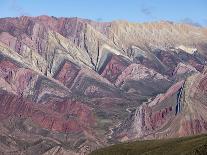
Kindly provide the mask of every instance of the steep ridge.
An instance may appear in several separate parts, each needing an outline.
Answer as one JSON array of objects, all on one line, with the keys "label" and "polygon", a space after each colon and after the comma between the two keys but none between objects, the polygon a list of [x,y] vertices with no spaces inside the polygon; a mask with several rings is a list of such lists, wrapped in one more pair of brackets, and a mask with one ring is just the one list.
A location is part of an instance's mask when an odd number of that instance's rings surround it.
[{"label": "steep ridge", "polygon": [[138,24],[136,23],[131,23],[124,21],[114,21],[116,22],[112,22],[109,32],[108,37],[113,38],[115,43],[120,45],[126,52],[129,47],[133,45],[138,47],[146,51],[161,47],[162,49],[166,49],[172,47],[179,47],[180,45],[187,46],[192,46],[197,49],[202,53],[206,53],[206,40],[206,28],[202,28],[196,27],[186,24],[178,24],[171,22],[167,22],[163,21],[159,22]]},{"label": "steep ridge", "polygon": [[[1,57],[0,61],[1,81],[1,87],[4,91],[1,92],[0,102],[2,107],[1,118],[4,120],[10,118],[17,118],[14,120],[28,119],[40,129],[47,129],[47,132],[55,132],[54,135],[69,136],[67,141],[61,143],[69,143],[69,148],[65,148],[77,152],[82,151],[82,146],[84,152],[86,146],[86,152],[99,146],[105,144],[107,140],[97,138],[104,135],[107,131],[108,127],[103,128],[104,125],[110,126],[124,118],[127,112],[117,118],[115,116],[120,109],[122,111],[131,103],[122,97],[121,92],[108,81],[92,70],[78,66],[69,60],[65,61],[63,67],[60,66],[55,78],[55,80],[49,76],[45,76],[40,70],[35,71],[33,65],[22,58],[22,56],[17,54],[13,51],[5,46],[1,46]],[[111,102],[116,103],[111,110],[111,108]],[[76,139],[78,144],[72,145],[72,143]],[[36,132],[31,131],[31,134],[35,136]],[[102,123],[99,119],[107,121]],[[100,100],[99,98],[103,98],[105,100]],[[111,111],[107,111],[110,107]],[[110,117],[114,117],[113,121]],[[96,137],[96,132],[99,134]],[[124,102],[126,105],[122,106]],[[67,83],[63,80],[65,79]]]},{"label": "steep ridge", "polygon": [[115,136],[121,140],[125,141],[126,140],[139,138],[143,139],[147,139],[176,137],[180,137],[190,135],[195,135],[201,133],[206,133],[207,128],[206,127],[206,107],[205,88],[205,84],[206,74],[197,73],[189,77],[184,81],[178,82],[169,88],[165,94],[158,95],[155,99],[147,103],[141,104],[127,121],[127,123],[123,123],[119,128],[115,130],[116,132]]},{"label": "steep ridge", "polygon": [[[45,16],[34,17],[0,18],[0,104],[1,108],[0,135],[4,137],[5,141],[10,140],[16,145],[2,144],[2,152],[8,152],[12,146],[20,154],[30,154],[34,153],[33,147],[43,151],[39,154],[62,153],[87,154],[95,149],[121,141],[136,139],[146,139],[185,136],[206,132],[205,123],[207,119],[204,115],[206,111],[205,103],[206,51],[207,34],[205,28],[200,28],[187,25],[165,22],[137,24],[119,21],[104,23],[95,22],[90,20],[77,18],[60,18]],[[22,150],[19,140],[25,144],[26,151]],[[27,139],[29,136],[28,142],[21,139]],[[14,124],[19,126],[15,129]],[[39,146],[46,148],[42,150]]]}]

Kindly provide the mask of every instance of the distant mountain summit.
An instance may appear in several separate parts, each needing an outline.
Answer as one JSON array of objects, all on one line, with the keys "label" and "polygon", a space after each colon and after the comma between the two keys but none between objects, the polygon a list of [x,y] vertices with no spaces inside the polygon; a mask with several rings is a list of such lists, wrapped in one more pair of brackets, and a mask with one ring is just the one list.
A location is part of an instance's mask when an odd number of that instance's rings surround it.
[{"label": "distant mountain summit", "polygon": [[155,139],[193,135],[207,132],[207,120],[206,116],[207,106],[206,89],[207,85],[206,81],[207,75],[206,71],[207,55],[207,29],[190,25],[169,22],[139,23],[130,23],[125,21],[99,22],[77,18],[59,18],[46,16],[32,17],[24,17],[14,18],[0,18],[0,25],[0,142],[0,152],[11,154],[87,154],[93,150],[119,142],[137,139]]}]

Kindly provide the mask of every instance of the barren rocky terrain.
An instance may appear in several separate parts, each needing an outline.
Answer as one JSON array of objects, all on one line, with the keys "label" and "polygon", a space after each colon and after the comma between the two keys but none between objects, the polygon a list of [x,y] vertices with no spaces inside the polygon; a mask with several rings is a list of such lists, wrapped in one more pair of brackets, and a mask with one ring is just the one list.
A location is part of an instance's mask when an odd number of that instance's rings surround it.
[{"label": "barren rocky terrain", "polygon": [[32,17],[23,16],[15,18],[0,18],[0,25],[0,145],[0,154],[52,154],[56,155],[63,154],[88,154],[93,150],[121,142],[134,140],[153,139],[162,139],[195,135],[207,132],[207,119],[206,115],[207,109],[207,72],[206,68],[207,58],[207,29],[186,24],[180,24],[166,21],[150,23],[131,23],[124,21],[116,21],[106,23],[77,18],[59,18],[46,16]]}]

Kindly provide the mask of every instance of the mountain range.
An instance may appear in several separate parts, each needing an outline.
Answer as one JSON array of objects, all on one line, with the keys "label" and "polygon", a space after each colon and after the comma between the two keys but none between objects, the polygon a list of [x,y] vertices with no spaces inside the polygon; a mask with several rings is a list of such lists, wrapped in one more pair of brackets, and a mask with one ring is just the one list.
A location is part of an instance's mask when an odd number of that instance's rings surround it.
[{"label": "mountain range", "polygon": [[0,154],[32,154],[57,155],[62,154],[67,155],[87,154],[94,150],[120,142],[149,139],[162,139],[180,137],[207,133],[207,67],[207,28],[164,21],[149,23],[131,23],[126,21],[98,22],[77,18],[59,18],[47,16],[29,17],[24,16],[20,17],[0,19],[0,119]]}]

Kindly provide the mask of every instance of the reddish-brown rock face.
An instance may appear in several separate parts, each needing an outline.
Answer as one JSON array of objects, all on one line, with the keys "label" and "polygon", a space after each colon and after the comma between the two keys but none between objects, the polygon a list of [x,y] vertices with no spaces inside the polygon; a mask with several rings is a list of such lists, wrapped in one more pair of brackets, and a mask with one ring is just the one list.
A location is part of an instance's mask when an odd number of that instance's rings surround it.
[{"label": "reddish-brown rock face", "polygon": [[127,63],[123,58],[119,57],[121,58],[118,57],[120,56],[112,55],[109,61],[106,66],[103,70],[102,73],[100,73],[103,77],[107,79],[111,82],[114,83],[118,77],[124,70],[128,65],[128,61]]},{"label": "reddish-brown rock face", "polygon": [[67,87],[70,88],[72,85],[74,80],[77,76],[79,71],[80,71],[79,67],[78,67],[74,64],[71,62],[67,62],[63,64],[64,65],[59,67],[61,67],[59,71],[56,74],[54,78],[61,82],[62,83]]},{"label": "reddish-brown rock face", "polygon": [[176,114],[178,113],[177,106],[179,103],[176,102],[177,95],[182,87],[184,83],[184,81],[182,81],[177,83],[170,87],[168,91],[164,94],[157,96],[154,100],[150,101],[149,102],[139,106],[134,114],[133,119],[131,126],[131,128],[127,128],[130,130],[128,132],[126,128],[120,128],[118,133],[119,133],[118,137],[120,138],[120,135],[126,137],[126,134],[129,139],[138,138],[154,138],[165,137],[166,135],[161,133],[161,135],[156,135],[158,132],[163,130],[163,128],[169,129],[168,124],[170,127],[172,119],[175,118]]},{"label": "reddish-brown rock face", "polygon": [[182,121],[181,123],[181,127],[179,133],[180,136],[185,136],[194,135],[202,133],[205,133],[207,130],[207,122],[204,121],[199,119],[192,119],[194,120],[190,120]]},{"label": "reddish-brown rock face", "polygon": [[0,41],[5,44],[9,47],[11,47],[14,51],[15,49],[17,38],[14,37],[7,32],[2,32],[0,35]]},{"label": "reddish-brown rock face", "polygon": [[116,136],[121,139],[128,139],[141,138],[146,139],[157,138],[180,137],[185,136],[194,135],[207,132],[206,120],[206,116],[205,114],[207,109],[206,102],[206,74],[197,73],[197,74],[190,76],[185,82],[183,81],[177,83],[170,88],[165,94],[157,96],[155,99],[138,107],[130,122],[131,126],[130,128],[128,124],[128,129],[121,127],[117,130]]},{"label": "reddish-brown rock face", "polygon": [[206,92],[207,90],[207,77],[205,77],[200,81],[199,86],[199,90],[203,92]]},{"label": "reddish-brown rock face", "polygon": [[16,65],[10,61],[8,60],[3,60],[1,61],[0,62],[0,77],[2,77],[7,83],[11,85],[12,89],[18,94],[22,94],[28,87],[30,87],[29,85],[32,79],[35,75],[35,72],[29,69],[23,68],[21,68]]},{"label": "reddish-brown rock face", "polygon": [[30,117],[32,120],[43,128],[45,128],[49,129],[53,131],[66,132],[79,132],[84,130],[84,129],[94,125],[95,121],[91,109],[85,105],[79,102],[74,102],[69,100],[61,101],[53,101],[53,103],[46,103],[43,105],[36,104],[23,98],[22,96],[19,97],[15,95],[9,94],[5,92],[1,92],[0,96],[1,110],[1,117],[4,118],[8,117],[13,115],[19,117]]},{"label": "reddish-brown rock face", "polygon": [[54,131],[65,132],[78,132],[82,131],[86,128],[88,128],[94,124],[95,120],[91,111],[88,107],[83,104],[78,102],[64,101],[60,102],[52,103],[50,108],[48,108],[47,112],[41,113],[41,112],[36,115],[32,116],[32,119],[43,127]]},{"label": "reddish-brown rock face", "polygon": [[[195,36],[181,31],[180,26],[176,24],[162,23],[142,25],[118,22],[106,23],[101,23],[79,18],[58,18],[46,16],[34,17],[4,18],[0,20],[0,134],[7,138],[12,137],[15,144],[24,140],[26,152],[19,148],[19,144],[15,147],[3,144],[4,148],[18,150],[20,154],[31,154],[38,150],[52,154],[54,150],[60,150],[64,153],[73,154],[70,152],[86,153],[115,141],[137,138],[156,138],[184,136],[206,132],[207,117],[205,116],[206,110],[206,97],[207,83],[205,70],[206,60],[204,49],[200,45],[205,45],[206,39],[203,28],[198,28],[183,26]],[[35,146],[40,143],[41,147],[31,150],[29,146]],[[174,31],[180,33],[174,39]],[[195,45],[199,49],[194,49],[189,45]],[[166,31],[168,40],[164,35]],[[162,32],[160,27],[165,27]],[[153,36],[151,32],[157,32]]]}]

